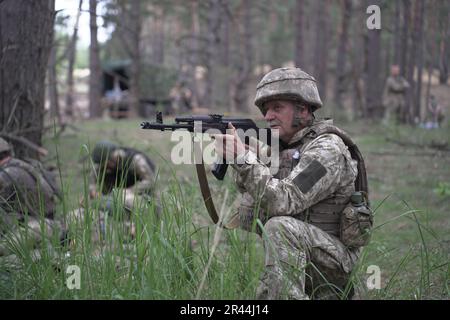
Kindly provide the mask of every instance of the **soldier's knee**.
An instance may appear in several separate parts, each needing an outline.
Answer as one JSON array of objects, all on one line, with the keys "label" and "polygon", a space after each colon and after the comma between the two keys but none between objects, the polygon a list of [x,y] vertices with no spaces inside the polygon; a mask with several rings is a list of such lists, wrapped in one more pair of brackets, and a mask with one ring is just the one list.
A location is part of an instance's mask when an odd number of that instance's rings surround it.
[{"label": "soldier's knee", "polygon": [[268,220],[264,226],[265,229],[267,233],[275,233],[284,230],[289,226],[288,217],[285,217],[281,216],[279,217],[273,217]]},{"label": "soldier's knee", "polygon": [[273,217],[269,219],[266,223],[264,227],[266,232],[269,236],[280,236],[287,237],[285,236],[295,235],[299,234],[304,227],[304,223],[303,222],[292,217],[284,216],[279,216],[277,217]]},{"label": "soldier's knee", "polygon": [[273,217],[269,219],[265,225],[265,230],[268,237],[273,239],[275,238],[290,239],[295,242],[299,244],[310,244],[310,234],[308,230],[308,225],[304,222],[295,218],[286,216],[281,216],[279,217]]},{"label": "soldier's knee", "polygon": [[278,230],[282,229],[285,230],[296,229],[294,230],[302,229],[306,227],[306,224],[302,221],[289,216],[276,216],[278,217],[273,217],[268,220],[265,225],[266,230]]}]

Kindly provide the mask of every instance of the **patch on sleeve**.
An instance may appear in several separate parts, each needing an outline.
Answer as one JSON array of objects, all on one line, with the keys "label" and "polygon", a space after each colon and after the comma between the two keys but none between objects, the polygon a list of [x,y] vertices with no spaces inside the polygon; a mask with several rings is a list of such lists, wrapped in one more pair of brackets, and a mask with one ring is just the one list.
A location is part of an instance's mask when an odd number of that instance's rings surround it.
[{"label": "patch on sleeve", "polygon": [[301,172],[295,177],[293,181],[296,186],[300,189],[302,193],[306,193],[324,176],[327,172],[326,168],[318,161],[314,160]]}]

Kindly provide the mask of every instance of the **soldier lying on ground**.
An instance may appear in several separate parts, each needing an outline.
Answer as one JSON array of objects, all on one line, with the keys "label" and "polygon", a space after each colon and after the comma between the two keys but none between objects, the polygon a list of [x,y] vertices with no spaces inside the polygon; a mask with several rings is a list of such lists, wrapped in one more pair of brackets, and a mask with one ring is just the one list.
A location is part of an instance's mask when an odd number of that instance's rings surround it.
[{"label": "soldier lying on ground", "polygon": [[[92,153],[92,159],[95,165],[92,171],[89,189],[89,197],[91,200],[92,208],[98,208],[99,213],[98,222],[98,229],[104,232],[105,228],[104,224],[107,216],[113,216],[115,212],[120,214],[124,220],[126,228],[131,235],[134,236],[134,225],[129,221],[131,212],[135,209],[147,209],[154,203],[156,212],[159,213],[159,208],[154,191],[155,167],[154,163],[143,153],[137,150],[130,148],[118,146],[108,141],[102,141],[96,144]],[[71,222],[75,217],[80,223],[85,217],[85,209],[82,207],[73,211],[68,215]],[[97,233],[93,235],[94,239],[98,240],[101,235]],[[84,206],[84,199],[80,203]]]},{"label": "soldier lying on ground", "polygon": [[[298,68],[280,68],[272,71],[265,75],[257,87],[255,102],[272,129],[278,129],[281,148],[278,173],[272,175],[269,166],[260,161],[256,153],[246,148],[235,132],[227,135],[215,135],[217,154],[225,159],[235,159],[233,166],[236,173],[236,184],[243,196],[238,213],[241,228],[251,231],[256,226],[255,219],[259,218],[264,225],[265,270],[257,291],[257,299],[277,299],[338,298],[348,284],[351,273],[360,256],[361,248],[369,240],[357,226],[371,227],[372,217],[362,193],[355,193],[355,189],[367,192],[367,181],[362,157],[352,158],[353,154],[360,154],[348,135],[333,125],[331,120],[316,121],[313,112],[322,106],[315,79]],[[352,203],[362,206],[360,212],[349,204],[352,197]]]},{"label": "soldier lying on ground", "polygon": [[26,245],[31,248],[35,247],[46,238],[56,237],[61,241],[65,239],[65,228],[60,221],[55,220],[55,213],[57,198],[60,197],[58,188],[53,174],[45,169],[38,161],[28,162],[13,157],[12,147],[4,139],[0,138],[0,217],[1,225],[0,234],[1,238],[0,247],[0,256],[11,254],[11,247],[17,245]]}]

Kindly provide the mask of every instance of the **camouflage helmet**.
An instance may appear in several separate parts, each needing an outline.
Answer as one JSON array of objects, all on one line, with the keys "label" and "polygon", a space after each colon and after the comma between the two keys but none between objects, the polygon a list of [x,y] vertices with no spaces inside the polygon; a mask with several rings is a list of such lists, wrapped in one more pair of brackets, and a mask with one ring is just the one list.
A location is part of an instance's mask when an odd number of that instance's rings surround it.
[{"label": "camouflage helmet", "polygon": [[323,106],[320,98],[315,79],[310,75],[299,68],[279,68],[273,70],[266,74],[258,84],[256,90],[255,105],[264,113],[262,107],[265,102],[278,99],[300,101],[309,105],[312,107],[312,112]]},{"label": "camouflage helmet", "polygon": [[0,152],[4,152],[13,150],[12,149],[11,146],[7,141],[0,137]]},{"label": "camouflage helmet", "polygon": [[95,163],[99,164],[106,160],[117,147],[118,146],[109,141],[99,141],[95,146],[92,152],[92,158],[94,162]]}]

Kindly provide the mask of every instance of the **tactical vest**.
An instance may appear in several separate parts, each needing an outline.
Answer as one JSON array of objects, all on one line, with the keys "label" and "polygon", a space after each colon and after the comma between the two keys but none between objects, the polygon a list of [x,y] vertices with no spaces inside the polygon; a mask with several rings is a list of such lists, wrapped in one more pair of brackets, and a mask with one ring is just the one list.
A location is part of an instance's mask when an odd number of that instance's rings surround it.
[{"label": "tactical vest", "polygon": [[131,148],[122,147],[121,150],[125,151],[125,156],[121,158],[118,166],[113,172],[109,172],[105,173],[105,177],[103,191],[106,194],[112,191],[113,188],[117,187],[124,188],[128,188],[134,185],[139,178],[135,169],[132,165],[133,161],[133,157],[138,154],[144,157],[151,170],[154,171],[156,166],[154,164],[145,154]]},{"label": "tactical vest", "polygon": [[311,126],[300,140],[286,147],[280,154],[280,163],[279,170],[275,178],[282,179],[286,178],[297,164],[303,152],[310,143],[318,137],[324,134],[334,134],[340,137],[348,148],[352,159],[356,160],[358,172],[354,185],[355,189],[344,196],[338,196],[334,194],[296,215],[294,217],[301,220],[316,226],[328,233],[334,236],[339,237],[341,213],[348,203],[351,195],[353,191],[363,191],[368,198],[368,188],[366,172],[363,158],[357,146],[345,132],[330,123],[320,122],[315,125]]},{"label": "tactical vest", "polygon": [[5,178],[9,180],[10,189],[2,191],[2,204],[2,208],[8,212],[13,211],[22,215],[27,214],[39,217],[42,206],[46,218],[53,218],[55,207],[55,196],[59,196],[59,192],[56,188],[54,181],[49,181],[50,172],[43,172],[44,168],[37,168],[31,164],[21,160],[13,158],[1,168],[1,172]]}]

